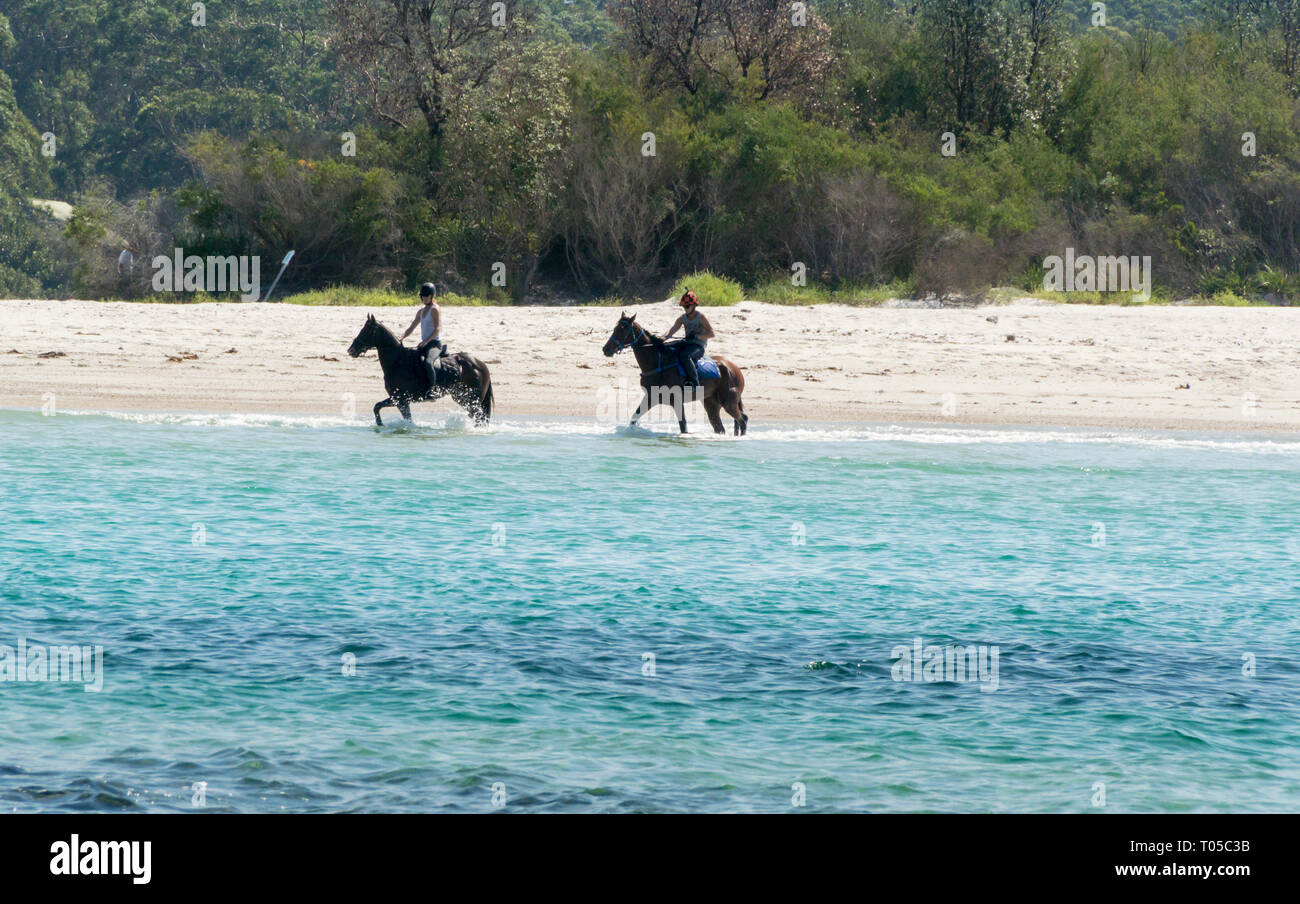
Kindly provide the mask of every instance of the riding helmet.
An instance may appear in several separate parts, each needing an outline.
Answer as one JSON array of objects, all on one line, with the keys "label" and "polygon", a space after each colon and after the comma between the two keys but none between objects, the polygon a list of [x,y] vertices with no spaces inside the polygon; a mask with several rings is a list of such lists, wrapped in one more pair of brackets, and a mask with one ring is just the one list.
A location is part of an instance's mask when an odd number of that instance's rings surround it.
[{"label": "riding helmet", "polygon": [[427,282],[420,287],[419,294],[421,298],[436,295],[436,288],[433,283]]},{"label": "riding helmet", "polygon": [[698,299],[695,293],[687,288],[679,303],[680,306],[685,307],[689,305],[698,305]]}]

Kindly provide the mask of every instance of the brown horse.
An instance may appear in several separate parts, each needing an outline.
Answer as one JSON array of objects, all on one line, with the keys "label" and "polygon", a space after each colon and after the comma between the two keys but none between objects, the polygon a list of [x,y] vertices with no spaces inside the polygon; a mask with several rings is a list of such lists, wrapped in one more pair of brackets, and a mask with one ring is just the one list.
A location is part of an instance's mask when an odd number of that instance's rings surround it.
[{"label": "brown horse", "polygon": [[726,434],[719,410],[725,409],[734,420],[734,432],[737,436],[746,434],[748,419],[741,397],[745,387],[744,377],[737,365],[718,355],[709,356],[718,364],[719,377],[715,379],[701,379],[699,387],[686,388],[677,363],[676,353],[663,339],[650,333],[635,322],[635,314],[630,317],[624,313],[602,349],[608,358],[627,347],[632,349],[642,374],[640,381],[644,391],[643,399],[631,419],[632,427],[653,405],[672,404],[677,414],[681,433],[687,433],[684,403],[693,400],[701,400],[715,433]]},{"label": "brown horse", "polygon": [[369,315],[363,327],[348,349],[348,354],[354,358],[373,348],[377,349],[388,396],[373,407],[376,423],[382,427],[380,409],[395,405],[405,419],[411,420],[410,403],[431,400],[447,395],[467,410],[477,425],[484,425],[490,421],[494,399],[490,371],[480,360],[464,352],[449,355],[444,359],[455,365],[460,372],[455,381],[446,387],[430,386],[421,355],[416,349],[406,347],[384,326]]}]

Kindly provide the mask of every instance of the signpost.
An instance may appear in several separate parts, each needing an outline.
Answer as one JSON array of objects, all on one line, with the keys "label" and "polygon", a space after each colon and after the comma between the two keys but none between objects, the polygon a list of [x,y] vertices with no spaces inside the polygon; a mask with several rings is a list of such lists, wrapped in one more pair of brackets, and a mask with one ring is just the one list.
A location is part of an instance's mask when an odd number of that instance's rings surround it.
[{"label": "signpost", "polygon": [[289,263],[295,254],[295,250],[290,250],[283,259],[281,268],[267,292],[264,301],[269,301],[272,294]]}]

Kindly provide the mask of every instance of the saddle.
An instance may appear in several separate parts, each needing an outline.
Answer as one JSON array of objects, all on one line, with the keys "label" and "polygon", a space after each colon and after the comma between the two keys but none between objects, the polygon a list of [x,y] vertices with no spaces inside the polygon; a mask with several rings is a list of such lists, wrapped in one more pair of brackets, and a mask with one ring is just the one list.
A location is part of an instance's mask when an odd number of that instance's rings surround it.
[{"label": "saddle", "polygon": [[[696,362],[696,367],[698,375],[701,380],[710,379],[720,379],[720,372],[718,364],[711,358],[704,356]],[[686,374],[679,358],[675,363],[679,374],[684,378]]]},{"label": "saddle", "polygon": [[446,388],[458,381],[461,375],[460,366],[448,356],[445,350],[434,365],[435,380],[437,388]]},{"label": "saddle", "polygon": [[445,389],[456,383],[461,378],[461,369],[459,364],[448,351],[444,345],[440,349],[440,353],[436,358],[426,354],[419,356],[422,372],[425,376],[427,382],[428,372],[423,366],[426,360],[433,372],[433,384],[429,386],[427,391],[431,392],[435,389]]}]

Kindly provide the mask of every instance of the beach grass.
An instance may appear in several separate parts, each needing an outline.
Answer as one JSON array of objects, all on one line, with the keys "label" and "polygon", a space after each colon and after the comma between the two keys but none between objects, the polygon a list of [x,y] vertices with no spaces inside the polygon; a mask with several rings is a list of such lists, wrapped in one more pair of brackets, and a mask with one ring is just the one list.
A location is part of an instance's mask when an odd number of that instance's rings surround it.
[{"label": "beach grass", "polygon": [[1029,290],[1019,287],[1000,287],[988,290],[985,301],[989,304],[1006,304],[1023,299],[1035,299],[1050,303],[1111,306],[1137,306],[1177,304],[1199,306],[1268,307],[1288,306],[1287,301],[1243,294],[1230,290],[1217,291],[1211,294],[1177,295],[1168,287],[1157,285],[1152,288],[1151,296],[1144,301],[1130,292],[1061,292],[1038,289]]},{"label": "beach grass", "polygon": [[[284,303],[306,305],[370,307],[410,307],[419,305],[420,301],[415,292],[398,292],[388,289],[373,289],[344,286],[338,286],[325,289],[291,294],[280,300]],[[441,306],[485,306],[509,304],[509,300],[494,298],[486,294],[464,294],[445,292],[437,294],[436,301]]]},{"label": "beach grass", "polygon": [[816,285],[793,286],[787,279],[774,279],[755,286],[751,294],[751,300],[767,303],[796,306],[800,305],[839,304],[855,306],[878,306],[892,299],[912,297],[915,293],[914,285],[903,280],[874,286],[867,285],[845,286],[834,288]]},{"label": "beach grass", "polygon": [[[385,307],[413,307],[421,304],[417,295],[414,291],[399,292],[388,289],[377,289],[353,286],[336,286],[323,289],[294,293],[274,298],[271,303],[293,304],[310,306]],[[131,298],[119,298],[109,297],[85,300],[155,304],[237,303],[243,301],[237,293],[212,294],[200,291],[189,293],[153,293]],[[446,292],[437,296],[437,304],[447,306],[489,306],[510,304],[508,297],[500,297],[490,294],[465,294]]]}]

